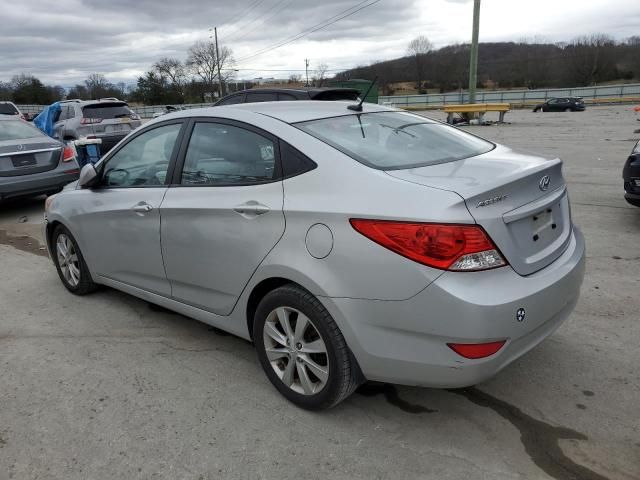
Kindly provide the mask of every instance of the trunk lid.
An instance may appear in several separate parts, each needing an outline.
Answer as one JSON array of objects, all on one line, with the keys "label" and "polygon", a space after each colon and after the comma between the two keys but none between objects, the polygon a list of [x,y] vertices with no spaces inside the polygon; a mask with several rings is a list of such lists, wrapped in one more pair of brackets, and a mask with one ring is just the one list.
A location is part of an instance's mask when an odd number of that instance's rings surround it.
[{"label": "trunk lid", "polygon": [[62,151],[62,145],[54,141],[43,136],[17,140],[0,141],[0,177],[5,177],[18,176],[39,173],[55,169],[58,165],[61,159]]},{"label": "trunk lid", "polygon": [[547,266],[561,255],[569,243],[571,231],[571,223],[569,205],[565,182],[562,175],[560,159],[549,159],[516,152],[499,144],[495,149],[487,153],[466,159],[412,169],[386,171],[389,175],[403,180],[457,193],[464,199],[469,211],[477,223],[485,229],[515,271],[522,275],[529,275]]}]

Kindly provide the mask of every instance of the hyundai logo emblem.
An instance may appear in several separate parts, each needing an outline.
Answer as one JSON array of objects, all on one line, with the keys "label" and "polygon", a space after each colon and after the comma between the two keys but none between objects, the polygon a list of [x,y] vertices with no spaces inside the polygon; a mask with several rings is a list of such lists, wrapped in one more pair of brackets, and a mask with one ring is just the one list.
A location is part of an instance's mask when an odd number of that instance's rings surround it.
[{"label": "hyundai logo emblem", "polygon": [[519,308],[516,313],[516,320],[519,322],[523,322],[525,319],[526,313],[524,308]]},{"label": "hyundai logo emblem", "polygon": [[24,149],[24,145],[20,144],[18,146],[17,144],[17,149],[18,151],[22,151]]},{"label": "hyundai logo emblem", "polygon": [[541,191],[546,191],[549,187],[550,183],[550,179],[549,175],[545,175],[540,179],[539,183],[539,187]]}]

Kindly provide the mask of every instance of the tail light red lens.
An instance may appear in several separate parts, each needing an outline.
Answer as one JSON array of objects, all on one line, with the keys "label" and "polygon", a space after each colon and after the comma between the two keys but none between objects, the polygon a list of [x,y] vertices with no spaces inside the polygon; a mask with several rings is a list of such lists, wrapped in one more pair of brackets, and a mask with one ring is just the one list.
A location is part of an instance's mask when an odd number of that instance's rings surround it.
[{"label": "tail light red lens", "polygon": [[84,117],[86,118],[82,118],[80,122],[83,125],[94,124],[101,123],[103,119],[101,118],[88,118]]},{"label": "tail light red lens", "polygon": [[448,343],[447,345],[455,352],[462,357],[470,359],[476,359],[485,358],[498,352],[504,345],[507,341],[494,342],[477,344],[464,344]]},{"label": "tail light red lens", "polygon": [[425,265],[443,270],[472,271],[483,270],[500,267],[507,264],[493,243],[481,227],[477,225],[415,223],[351,218],[350,222],[354,229],[371,240],[405,257]]},{"label": "tail light red lens", "polygon": [[75,149],[71,146],[65,146],[63,152],[62,161],[65,162],[69,162],[75,159],[76,155],[76,153]]}]

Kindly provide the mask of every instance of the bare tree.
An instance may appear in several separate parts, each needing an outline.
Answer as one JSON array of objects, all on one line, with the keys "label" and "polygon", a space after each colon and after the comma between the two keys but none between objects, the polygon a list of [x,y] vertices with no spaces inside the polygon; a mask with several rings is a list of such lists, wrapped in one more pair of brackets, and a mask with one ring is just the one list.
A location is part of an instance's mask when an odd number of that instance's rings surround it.
[{"label": "bare tree", "polygon": [[107,80],[103,74],[98,73],[94,73],[89,75],[85,81],[85,86],[88,93],[89,97],[94,99],[101,98],[107,96],[107,92],[113,89],[113,85],[109,82]]},{"label": "bare tree", "polygon": [[186,73],[185,68],[181,61],[175,58],[164,57],[154,63],[153,68],[157,73],[168,78],[173,85],[181,88],[186,81]]},{"label": "bare tree", "polygon": [[293,74],[289,76],[288,83],[291,84],[297,84],[301,82],[302,80],[302,75],[298,74]]},{"label": "bare tree", "polygon": [[567,57],[569,69],[567,73],[569,82],[581,86],[585,86],[592,85],[610,76],[612,72],[616,70],[616,61],[614,52],[615,42],[612,38],[607,35],[601,34],[592,34],[594,35],[578,37],[572,40],[564,50]]},{"label": "bare tree", "polygon": [[324,63],[320,63],[316,69],[314,77],[314,86],[318,87],[322,87],[324,84],[326,80],[326,76],[328,69],[328,65]]},{"label": "bare tree", "polygon": [[433,45],[429,39],[425,35],[420,35],[412,40],[409,44],[407,49],[410,56],[414,57],[416,72],[416,86],[420,94],[423,91],[422,82],[424,78],[424,71],[426,55],[433,50]]},{"label": "bare tree", "polygon": [[193,74],[199,77],[206,85],[212,89],[218,74],[218,61],[221,72],[221,78],[217,79],[220,82],[221,92],[225,92],[225,83],[228,79],[232,78],[234,73],[231,68],[234,63],[232,50],[224,46],[219,48],[220,58],[217,58],[215,42],[208,42],[198,41],[189,48],[186,64]]}]

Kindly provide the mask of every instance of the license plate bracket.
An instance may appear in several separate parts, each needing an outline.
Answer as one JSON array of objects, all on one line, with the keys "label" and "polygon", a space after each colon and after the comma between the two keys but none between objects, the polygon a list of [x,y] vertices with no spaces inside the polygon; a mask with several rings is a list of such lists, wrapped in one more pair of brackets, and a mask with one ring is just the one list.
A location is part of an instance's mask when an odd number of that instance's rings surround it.
[{"label": "license plate bracket", "polygon": [[539,241],[542,236],[548,231],[557,229],[557,225],[554,219],[553,207],[549,207],[544,210],[535,214],[531,217],[532,235],[533,242]]},{"label": "license plate bracket", "polygon": [[16,168],[30,167],[31,166],[37,165],[37,161],[34,155],[30,154],[26,154],[24,155],[12,156],[11,158],[13,166]]}]

